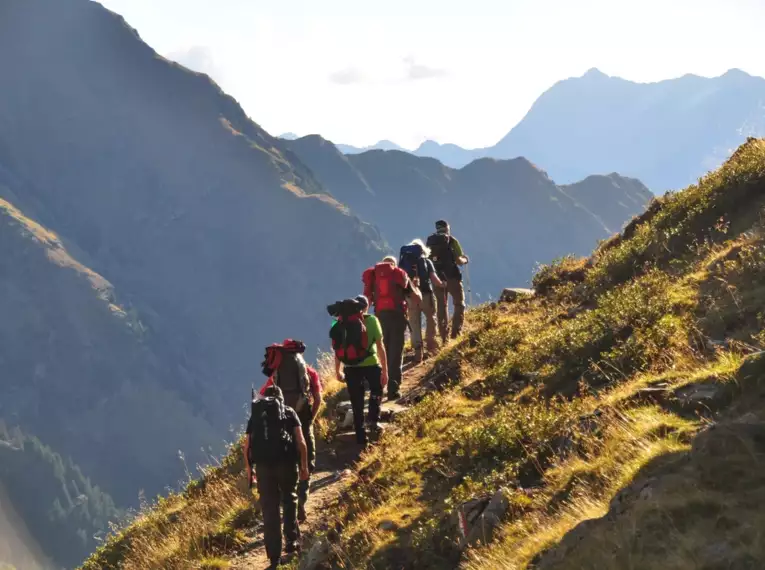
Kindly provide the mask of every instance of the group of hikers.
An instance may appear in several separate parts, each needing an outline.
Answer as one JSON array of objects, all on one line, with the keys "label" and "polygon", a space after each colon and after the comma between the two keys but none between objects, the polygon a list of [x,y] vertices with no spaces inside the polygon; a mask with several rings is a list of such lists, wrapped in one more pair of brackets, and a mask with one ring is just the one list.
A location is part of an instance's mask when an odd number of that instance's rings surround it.
[{"label": "group of hikers", "polygon": [[[356,440],[363,448],[368,442],[364,413],[365,392],[370,389],[366,423],[372,435],[380,434],[379,419],[384,389],[390,401],[400,398],[406,332],[408,327],[416,364],[438,350],[437,329],[443,344],[460,334],[464,320],[465,296],[460,267],[469,261],[445,219],[435,223],[435,231],[424,243],[418,239],[401,248],[399,259],[388,256],[362,273],[363,294],[331,304],[326,308],[333,320],[330,330],[337,379],[346,384],[352,407]],[[285,544],[284,551],[289,555],[299,551],[299,523],[305,522],[311,475],[316,467],[316,449],[313,424],[322,406],[322,385],[318,372],[304,361],[305,344],[298,340],[287,339],[267,347],[262,369],[268,379],[257,395],[253,389],[251,413],[246,430],[244,456],[249,484],[257,484],[264,525],[264,538],[267,555],[274,569],[280,562],[283,550],[282,526]],[[448,307],[450,295],[454,309],[450,327]],[[423,343],[422,316],[425,320],[425,338]],[[369,313],[370,303],[374,308],[374,315]]]}]

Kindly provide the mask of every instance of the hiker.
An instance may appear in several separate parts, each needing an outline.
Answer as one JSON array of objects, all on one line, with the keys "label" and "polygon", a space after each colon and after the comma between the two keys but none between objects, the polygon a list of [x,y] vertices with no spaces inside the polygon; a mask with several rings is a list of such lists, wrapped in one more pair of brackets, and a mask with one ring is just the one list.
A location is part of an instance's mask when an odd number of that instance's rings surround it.
[{"label": "hiker", "polygon": [[461,332],[464,318],[465,304],[465,296],[460,266],[468,263],[469,259],[464,253],[459,242],[450,232],[449,224],[444,220],[438,220],[435,224],[436,232],[428,237],[426,244],[431,250],[430,257],[433,262],[439,277],[446,282],[445,290],[437,295],[437,309],[440,335],[443,343],[447,342],[449,330],[448,296],[451,295],[454,308],[454,313],[451,325],[451,338],[457,338]]},{"label": "hiker", "polygon": [[432,354],[437,351],[436,330],[437,326],[436,313],[436,302],[434,298],[433,286],[439,289],[445,288],[447,284],[438,277],[433,262],[429,259],[430,251],[420,239],[415,239],[409,244],[402,247],[400,251],[399,267],[406,271],[408,275],[421,294],[419,302],[413,294],[407,298],[409,326],[410,330],[415,364],[423,360],[423,346],[421,316],[425,316],[426,325],[425,330],[425,343],[428,353]]},{"label": "hiker", "polygon": [[284,396],[280,388],[272,385],[265,390],[265,397],[256,400],[254,396],[247,428],[244,455],[249,483],[256,479],[264,525],[264,539],[267,555],[274,569],[280,563],[282,552],[282,531],[280,517],[280,503],[283,510],[283,528],[287,554],[298,553],[300,533],[297,518],[297,496],[298,480],[307,480],[309,476],[307,448],[297,413],[284,403]]},{"label": "hiker", "polygon": [[369,386],[370,390],[367,421],[373,433],[380,433],[378,424],[383,391],[389,380],[386,353],[380,321],[374,316],[367,313],[369,302],[365,296],[360,295],[355,298],[337,302],[327,308],[330,315],[337,318],[330,331],[330,336],[335,354],[335,371],[338,380],[346,383],[351,402],[357,443],[364,447],[368,443],[364,422],[365,381]]},{"label": "hiker", "polygon": [[[303,435],[307,446],[309,473],[313,474],[316,467],[316,449],[313,425],[322,405],[322,387],[318,372],[304,361],[305,344],[300,340],[285,339],[282,344],[274,344],[266,348],[266,354],[263,364],[263,371],[269,378],[261,390],[261,396],[270,385],[277,385],[282,391],[286,405],[296,411],[301,423]],[[309,495],[310,479],[299,481],[298,494],[298,521],[302,523],[306,521],[306,505]]]},{"label": "hiker", "polygon": [[421,299],[421,294],[411,281],[406,272],[397,267],[397,260],[391,256],[386,256],[381,262],[363,272],[364,295],[371,300],[375,308],[375,314],[381,323],[383,340],[387,357],[388,381],[387,392],[389,401],[400,398],[400,387],[402,379],[403,355],[406,329],[408,325],[406,295],[413,296],[417,299]]}]

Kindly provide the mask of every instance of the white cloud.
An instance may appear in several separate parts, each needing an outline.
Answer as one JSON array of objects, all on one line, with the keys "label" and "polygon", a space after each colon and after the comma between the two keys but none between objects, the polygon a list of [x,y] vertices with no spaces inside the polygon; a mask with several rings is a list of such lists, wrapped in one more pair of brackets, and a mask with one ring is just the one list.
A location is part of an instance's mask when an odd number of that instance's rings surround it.
[{"label": "white cloud", "polygon": [[223,75],[222,70],[216,63],[212,50],[208,47],[199,45],[196,45],[183,49],[175,51],[167,55],[167,58],[175,61],[193,71],[204,73],[208,75],[217,81],[221,80]]},{"label": "white cloud", "polygon": [[349,85],[363,83],[367,81],[364,75],[357,67],[350,66],[343,69],[330,73],[329,78],[330,82],[339,85]]},{"label": "white cloud", "polygon": [[439,78],[447,76],[448,72],[444,69],[433,67],[418,63],[413,56],[409,56],[403,59],[406,69],[406,79],[411,80],[418,80]]}]

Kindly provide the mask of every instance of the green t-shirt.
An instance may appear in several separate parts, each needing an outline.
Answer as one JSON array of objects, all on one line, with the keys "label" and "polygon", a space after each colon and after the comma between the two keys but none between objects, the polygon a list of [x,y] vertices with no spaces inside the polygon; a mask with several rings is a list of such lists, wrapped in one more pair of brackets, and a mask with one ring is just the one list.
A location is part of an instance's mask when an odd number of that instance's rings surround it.
[{"label": "green t-shirt", "polygon": [[369,314],[371,315],[365,315],[365,324],[367,331],[369,351],[369,356],[359,364],[353,365],[347,365],[350,367],[366,367],[379,366],[380,362],[377,353],[377,348],[376,344],[382,337],[382,330],[380,322],[376,316]]},{"label": "green t-shirt", "polygon": [[460,257],[464,256],[464,253],[460,243],[457,239],[452,236],[450,240],[450,244],[455,257],[455,261]]}]

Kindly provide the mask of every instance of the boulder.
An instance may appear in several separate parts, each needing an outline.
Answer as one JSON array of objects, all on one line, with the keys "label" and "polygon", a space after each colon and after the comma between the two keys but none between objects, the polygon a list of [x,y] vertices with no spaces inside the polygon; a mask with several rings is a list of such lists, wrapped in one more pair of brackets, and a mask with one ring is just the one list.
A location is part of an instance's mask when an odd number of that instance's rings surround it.
[{"label": "boulder", "polygon": [[303,558],[299,567],[302,570],[317,570],[324,567],[329,560],[330,556],[330,544],[328,540],[322,538],[315,541],[312,545],[308,552]]},{"label": "boulder", "polygon": [[510,302],[516,300],[520,298],[532,296],[535,294],[533,289],[517,288],[504,288],[500,295],[499,302]]},{"label": "boulder", "polygon": [[465,503],[459,508],[458,521],[461,537],[460,544],[462,548],[490,543],[494,537],[497,529],[505,517],[509,508],[509,502],[506,489],[501,489],[492,496],[474,499]]},{"label": "boulder", "polygon": [[351,429],[354,425],[354,414],[352,410],[347,410],[343,419],[340,424],[340,429]]}]

